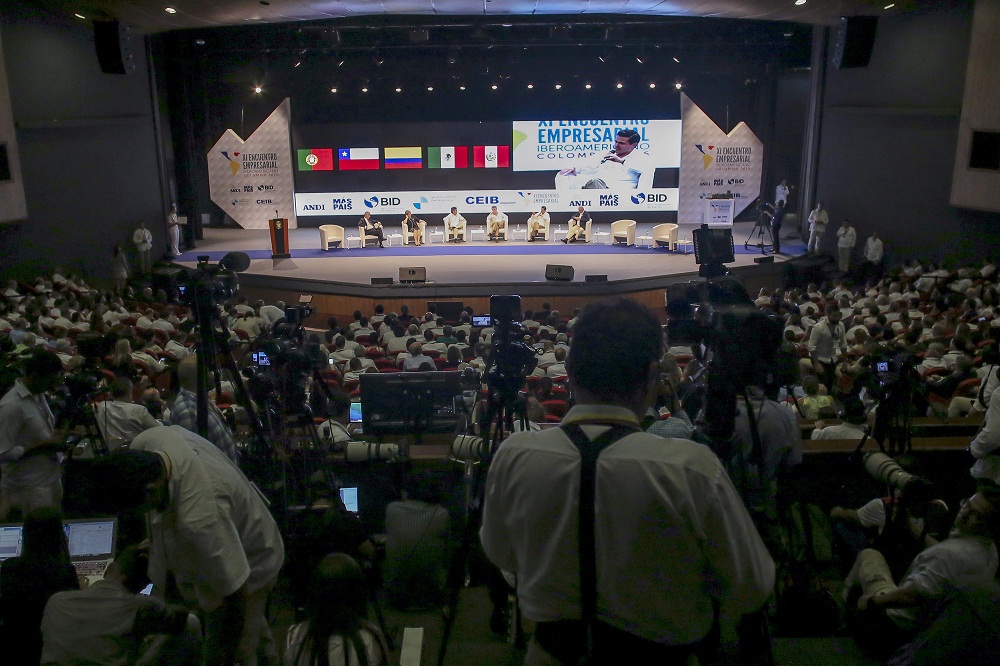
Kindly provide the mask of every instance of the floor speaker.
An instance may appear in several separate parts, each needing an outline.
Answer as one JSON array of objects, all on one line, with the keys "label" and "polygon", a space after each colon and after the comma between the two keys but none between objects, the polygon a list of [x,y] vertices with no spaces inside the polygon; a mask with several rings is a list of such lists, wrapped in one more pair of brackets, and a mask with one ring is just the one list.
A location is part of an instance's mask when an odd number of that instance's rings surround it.
[{"label": "floor speaker", "polygon": [[423,283],[427,281],[426,272],[426,267],[399,267],[399,281],[402,283]]},{"label": "floor speaker", "polygon": [[876,35],[878,20],[878,16],[853,16],[841,18],[833,53],[833,63],[839,69],[867,67],[870,60]]},{"label": "floor speaker", "polygon": [[116,20],[105,21],[97,20],[94,23],[94,38],[97,57],[102,72],[109,74],[127,74],[135,70],[130,31],[127,25]]},{"label": "floor speaker", "polygon": [[567,281],[572,281],[574,276],[574,267],[567,265],[550,265],[552,264],[546,266],[545,275],[546,280]]}]

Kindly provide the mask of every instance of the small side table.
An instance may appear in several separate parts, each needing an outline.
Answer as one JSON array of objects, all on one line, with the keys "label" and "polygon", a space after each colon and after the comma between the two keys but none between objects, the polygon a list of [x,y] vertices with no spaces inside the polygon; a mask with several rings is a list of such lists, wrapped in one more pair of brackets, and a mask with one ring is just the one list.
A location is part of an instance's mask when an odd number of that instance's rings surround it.
[{"label": "small side table", "polygon": [[345,248],[350,250],[352,242],[357,243],[357,246],[359,249],[363,247],[363,242],[359,236],[355,236],[351,235],[353,236],[348,236],[345,240]]},{"label": "small side table", "polygon": [[519,239],[526,241],[528,232],[527,228],[523,229],[519,227],[511,230],[511,240],[518,240],[518,234],[522,237]]},{"label": "small side table", "polygon": [[593,235],[597,238],[596,242],[600,243],[609,244],[610,240],[611,232],[597,232],[593,232]]},{"label": "small side table", "polygon": [[652,236],[649,235],[637,236],[638,243],[636,243],[636,247],[652,247]]},{"label": "small side table", "polygon": [[445,231],[436,229],[428,232],[429,237],[431,243],[435,242],[435,237],[437,237],[441,243],[444,243],[445,235]]},{"label": "small side table", "polygon": [[478,228],[474,228],[470,230],[471,238],[474,241],[478,240],[481,241],[486,241],[486,230],[481,227]]},{"label": "small side table", "polygon": [[693,241],[689,239],[679,239],[676,243],[677,250],[683,248],[683,254],[689,254],[690,248],[694,247],[693,246]]},{"label": "small side table", "polygon": [[396,241],[397,245],[402,245],[402,233],[393,233],[387,235],[388,243],[389,247],[393,247],[393,241]]}]

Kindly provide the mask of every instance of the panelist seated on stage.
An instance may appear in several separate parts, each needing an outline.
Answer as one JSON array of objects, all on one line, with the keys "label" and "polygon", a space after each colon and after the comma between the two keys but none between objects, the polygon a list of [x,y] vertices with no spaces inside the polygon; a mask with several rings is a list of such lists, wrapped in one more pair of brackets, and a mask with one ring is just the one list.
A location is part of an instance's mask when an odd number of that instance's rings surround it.
[{"label": "panelist seated on stage", "polygon": [[497,206],[492,206],[491,213],[488,215],[486,220],[488,228],[488,239],[499,242],[501,234],[507,240],[507,233],[508,217],[505,213],[498,211]]},{"label": "panelist seated on stage", "polygon": [[565,244],[577,241],[581,235],[584,235],[587,223],[591,221],[590,215],[583,206],[579,206],[577,213],[570,218],[568,222],[569,226],[566,237],[561,241]]},{"label": "panelist seated on stage", "polygon": [[366,211],[358,223],[359,229],[359,234],[362,240],[362,245],[364,245],[366,240],[365,236],[373,236],[377,238],[379,247],[383,248],[384,237],[382,223],[377,220],[372,218],[370,212]]},{"label": "panelist seated on stage", "polygon": [[548,231],[550,224],[550,218],[545,206],[541,206],[539,211],[532,213],[528,220],[528,241],[533,242],[536,234],[540,234],[548,241]]},{"label": "panelist seated on stage", "polygon": [[419,246],[424,244],[424,234],[426,226],[426,221],[413,216],[410,210],[406,210],[402,222],[402,228],[404,244],[407,244],[411,235],[415,246]]},{"label": "panelist seated on stage", "polygon": [[452,207],[449,215],[443,217],[446,235],[448,242],[459,242],[459,235],[464,242],[466,235],[466,227],[467,221],[458,211],[457,207]]}]

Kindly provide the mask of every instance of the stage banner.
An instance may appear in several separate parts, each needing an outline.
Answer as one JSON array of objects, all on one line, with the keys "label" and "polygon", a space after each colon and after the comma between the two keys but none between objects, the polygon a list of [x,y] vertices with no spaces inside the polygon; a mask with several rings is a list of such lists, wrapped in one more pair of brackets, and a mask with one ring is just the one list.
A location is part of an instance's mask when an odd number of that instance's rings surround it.
[{"label": "stage banner", "polygon": [[[296,211],[299,216],[361,215],[368,210],[372,215],[401,216],[409,209],[419,218],[435,224],[440,220],[425,216],[449,214],[451,207],[456,206],[462,214],[488,214],[494,205],[507,214],[523,213],[527,215],[545,205],[549,213],[575,212],[580,205],[592,213],[619,211],[677,211],[679,191],[675,188],[650,188],[649,190],[630,193],[601,190],[560,191],[556,190],[497,190],[486,193],[479,190],[302,193],[295,194]],[[395,221],[390,217],[381,219],[382,223]],[[553,222],[564,222],[559,218],[553,217]]]},{"label": "stage banner", "polygon": [[733,227],[735,208],[735,199],[710,199],[705,201],[707,212],[705,223],[712,227]]},{"label": "stage banner", "polygon": [[[287,97],[245,141],[232,129],[228,129],[207,154],[210,194],[213,201],[245,229],[267,229],[271,218],[288,218],[288,228],[297,228],[294,200],[293,170],[290,134],[290,102]],[[314,168],[323,166],[313,158]]]},{"label": "stage banner", "polygon": [[705,200],[714,195],[730,194],[735,201],[735,216],[746,208],[760,195],[763,167],[763,144],[743,121],[739,123],[727,136],[687,95],[681,93],[681,105],[683,127],[679,182],[678,224],[707,224]]}]

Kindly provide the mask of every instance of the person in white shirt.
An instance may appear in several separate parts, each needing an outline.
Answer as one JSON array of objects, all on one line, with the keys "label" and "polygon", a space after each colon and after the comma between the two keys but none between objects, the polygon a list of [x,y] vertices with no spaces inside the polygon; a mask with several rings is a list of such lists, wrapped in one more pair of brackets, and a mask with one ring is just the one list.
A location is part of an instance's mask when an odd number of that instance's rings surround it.
[{"label": "person in white shirt", "polygon": [[645,190],[652,187],[655,165],[648,153],[637,149],[641,136],[638,132],[632,129],[623,129],[618,131],[613,150],[594,154],[586,165],[579,168],[575,167],[561,170],[555,177],[555,189],[638,189]]},{"label": "person in white shirt", "polygon": [[508,222],[508,217],[504,212],[499,212],[497,206],[492,206],[491,211],[486,220],[488,227],[488,238],[499,243],[501,231]]},{"label": "person in white shirt", "polygon": [[838,266],[840,271],[845,273],[849,271],[850,267],[851,254],[856,243],[857,236],[856,231],[851,225],[849,220],[844,220],[841,227],[837,230],[838,242]]},{"label": "person in white shirt", "polygon": [[539,211],[532,213],[528,220],[529,231],[528,232],[528,242],[533,242],[534,238],[537,233],[544,233],[544,230],[547,229],[550,223],[550,215],[548,214],[545,206],[541,206]]},{"label": "person in white shirt", "polygon": [[465,239],[465,230],[466,220],[458,211],[457,207],[452,206],[450,214],[443,218],[448,242],[460,242],[459,233],[462,237],[461,240]]},{"label": "person in white shirt", "polygon": [[181,223],[179,218],[176,204],[172,204],[167,220],[170,245],[169,251],[172,257],[176,257],[181,253],[179,248],[181,233],[180,229]]},{"label": "person in white shirt", "polygon": [[787,183],[787,181],[783,179],[777,187],[776,186],[774,201],[776,207],[779,202],[784,202],[787,207],[788,197],[790,192],[790,188]]},{"label": "person in white shirt", "polygon": [[828,213],[823,207],[823,202],[817,202],[816,207],[809,215],[808,220],[810,232],[806,251],[810,254],[819,254],[819,245],[825,232],[829,219]]},{"label": "person in white shirt", "polygon": [[142,432],[161,425],[143,405],[132,402],[133,383],[125,377],[117,377],[110,385],[111,400],[96,403],[94,407],[95,421],[109,447],[114,450],[130,442]]},{"label": "person in white shirt", "polygon": [[133,232],[132,241],[135,246],[139,257],[140,271],[141,274],[149,273],[151,269],[151,259],[152,237],[151,233],[146,227],[144,221],[140,221],[138,228]]}]

